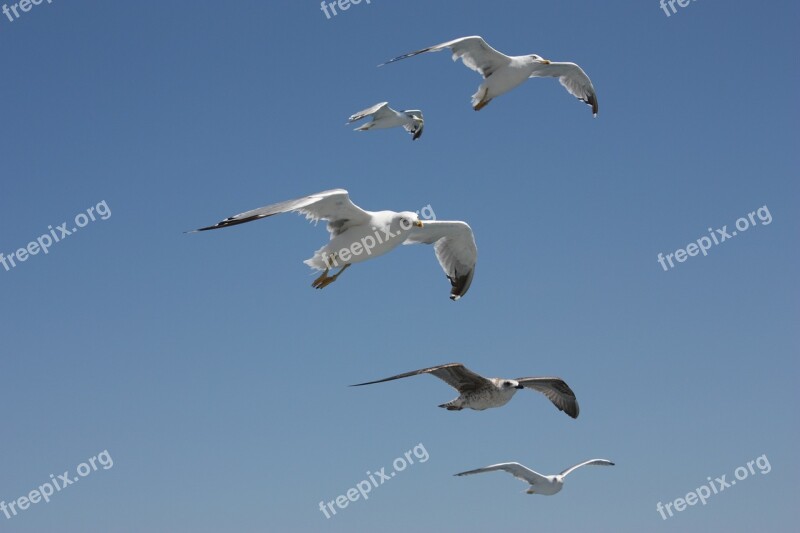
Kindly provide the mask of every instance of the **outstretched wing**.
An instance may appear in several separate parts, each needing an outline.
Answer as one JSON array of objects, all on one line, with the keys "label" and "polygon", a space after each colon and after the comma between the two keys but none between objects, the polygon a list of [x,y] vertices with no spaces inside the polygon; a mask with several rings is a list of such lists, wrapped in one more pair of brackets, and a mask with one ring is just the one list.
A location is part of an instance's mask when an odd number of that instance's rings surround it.
[{"label": "outstretched wing", "polygon": [[494,49],[480,36],[467,36],[399,56],[388,61],[381,66],[427,52],[437,52],[448,48],[452,50],[452,57],[454,61],[461,58],[465,66],[481,74],[484,78],[488,78],[495,70],[510,63],[511,58]]},{"label": "outstretched wing", "polygon": [[400,374],[380,380],[362,383],[350,386],[360,386],[385,382],[398,379],[424,374],[432,374],[460,392],[472,391],[484,387],[490,386],[491,382],[487,379],[471,371],[459,363],[450,363],[446,364],[422,369]]},{"label": "outstretched wing", "polygon": [[510,473],[516,478],[533,485],[537,483],[547,482],[547,478],[540,474],[516,462],[503,463],[492,465],[486,467],[454,474],[457,476],[469,475],[500,470]]},{"label": "outstretched wing", "polygon": [[252,210],[227,218],[216,224],[194,230],[194,232],[204,231],[232,226],[287,212],[298,212],[306,216],[306,218],[315,221],[324,220],[328,222],[328,229],[332,238],[352,226],[367,223],[372,219],[370,213],[361,209],[352,203],[346,190],[342,189],[335,189],[318,193],[301,198],[278,203]]},{"label": "outstretched wing", "polygon": [[424,221],[423,227],[413,227],[403,244],[412,244],[416,243],[433,244],[437,259],[451,283],[451,300],[458,300],[467,293],[472,281],[477,259],[477,248],[471,228],[464,221]]},{"label": "outstretched wing", "polygon": [[530,77],[557,77],[566,90],[575,97],[591,106],[593,114],[596,118],[599,107],[596,92],[590,79],[582,69],[581,67],[574,63],[568,62],[551,62],[548,64],[540,63],[533,72]]},{"label": "outstretched wing", "polygon": [[527,388],[541,392],[561,411],[563,411],[572,418],[577,418],[579,414],[579,406],[574,393],[568,385],[562,380],[556,377],[526,377],[515,380]]},{"label": "outstretched wing", "polygon": [[592,459],[573,466],[563,471],[558,475],[565,476],[578,468],[589,465],[613,466],[616,464],[608,460],[602,459]]},{"label": "outstretched wing", "polygon": [[383,118],[393,115],[393,110],[389,107],[388,102],[381,102],[371,107],[358,112],[350,116],[347,123],[352,123],[360,120],[373,114],[375,119]]}]

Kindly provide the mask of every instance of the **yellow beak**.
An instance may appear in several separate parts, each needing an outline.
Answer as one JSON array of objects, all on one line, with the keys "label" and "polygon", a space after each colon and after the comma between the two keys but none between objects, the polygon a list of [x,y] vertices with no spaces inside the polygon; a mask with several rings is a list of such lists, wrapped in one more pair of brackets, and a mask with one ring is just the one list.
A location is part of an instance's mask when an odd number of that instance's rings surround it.
[{"label": "yellow beak", "polygon": [[420,221],[418,220],[414,222],[414,225],[420,228],[424,227],[423,223]]},{"label": "yellow beak", "polygon": [[551,64],[551,62],[550,60],[542,59],[541,62],[542,64],[546,64],[547,65]]}]

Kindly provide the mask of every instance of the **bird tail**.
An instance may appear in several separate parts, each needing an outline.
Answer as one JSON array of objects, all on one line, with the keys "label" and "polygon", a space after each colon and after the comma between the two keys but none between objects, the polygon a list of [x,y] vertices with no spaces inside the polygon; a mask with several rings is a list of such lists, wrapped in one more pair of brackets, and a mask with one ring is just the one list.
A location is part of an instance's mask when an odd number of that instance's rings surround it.
[{"label": "bird tail", "polygon": [[313,269],[320,271],[333,268],[338,268],[342,265],[337,261],[335,257],[331,257],[331,254],[327,253],[325,246],[315,252],[314,256],[304,261],[304,263]]}]

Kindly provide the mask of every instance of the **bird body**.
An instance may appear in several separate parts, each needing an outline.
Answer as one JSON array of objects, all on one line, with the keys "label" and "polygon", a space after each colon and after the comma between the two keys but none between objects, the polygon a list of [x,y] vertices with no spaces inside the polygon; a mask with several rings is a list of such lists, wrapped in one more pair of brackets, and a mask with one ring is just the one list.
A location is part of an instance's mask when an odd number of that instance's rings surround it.
[{"label": "bird body", "polygon": [[[363,242],[368,243],[375,242],[374,246],[370,246],[368,251],[352,255],[346,262],[353,264],[362,262],[389,252],[402,244],[417,218],[416,214],[412,212],[405,212],[397,213],[390,211],[371,212],[372,216],[369,224],[362,224],[351,226],[347,231],[335,236],[324,246],[315,252],[314,256],[303,262],[316,270],[341,266],[342,262],[340,255],[342,250],[359,250],[357,244],[364,248]],[[401,220],[412,221],[409,228],[403,229]]]},{"label": "bird body", "polygon": [[490,383],[483,387],[476,389],[462,392],[458,398],[439,406],[451,410],[461,410],[465,408],[480,411],[492,408],[498,408],[507,404],[513,397],[516,392],[523,387],[513,380],[505,380],[498,378],[488,378]]},{"label": "bird body", "polygon": [[524,83],[534,71],[535,63],[529,56],[522,56],[518,57],[511,57],[507,67],[498,69],[489,77],[484,79],[478,90],[472,97],[472,102],[473,106],[479,105],[480,101],[485,101],[485,106],[491,100],[508,92]]},{"label": "bird body", "polygon": [[565,477],[573,471],[581,467],[589,465],[612,466],[616,464],[606,459],[592,459],[575,465],[555,475],[543,475],[528,468],[521,464],[516,462],[502,463],[455,474],[457,476],[462,476],[494,471],[504,471],[510,473],[516,478],[528,483],[530,487],[526,490],[526,494],[552,495],[556,494],[562,490]]}]

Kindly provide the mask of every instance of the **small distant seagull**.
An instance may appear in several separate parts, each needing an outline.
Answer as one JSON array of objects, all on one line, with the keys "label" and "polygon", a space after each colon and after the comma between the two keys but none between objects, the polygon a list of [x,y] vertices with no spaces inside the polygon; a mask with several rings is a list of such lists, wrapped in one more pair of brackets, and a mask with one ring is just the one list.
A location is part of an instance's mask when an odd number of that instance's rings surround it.
[{"label": "small distant seagull", "polygon": [[359,127],[354,131],[366,131],[372,129],[382,129],[402,126],[408,133],[412,135],[412,140],[416,140],[422,135],[424,126],[423,113],[419,110],[404,110],[399,112],[389,107],[388,102],[381,102],[367,109],[360,111],[349,117],[349,125],[364,118],[371,116],[373,120]]},{"label": "small distant seagull", "polygon": [[380,380],[357,384],[351,386],[360,386],[378,383],[424,374],[432,374],[456,389],[461,394],[458,398],[438,406],[450,410],[458,411],[467,408],[480,411],[489,408],[501,407],[508,403],[518,390],[528,388],[541,392],[561,411],[575,419],[579,414],[579,407],[574,393],[564,381],[556,377],[529,377],[513,379],[495,378],[485,378],[471,371],[459,363],[451,363],[408,372]]},{"label": "small distant seagull", "polygon": [[616,464],[606,459],[593,459],[573,466],[556,475],[542,475],[516,462],[503,463],[463,472],[455,474],[455,476],[461,476],[481,473],[500,470],[511,473],[514,477],[531,484],[525,493],[529,494],[554,495],[562,490],[565,477],[570,473],[578,468],[588,465],[595,465],[612,466]]},{"label": "small distant seagull", "polygon": [[[436,256],[451,283],[451,300],[458,300],[467,292],[472,281],[477,258],[477,250],[472,230],[464,221],[420,220],[417,213],[406,211],[401,212],[387,211],[372,212],[361,209],[352,203],[346,190],[334,189],[248,211],[228,218],[214,225],[197,229],[193,233],[232,226],[287,212],[297,212],[314,221],[326,220],[331,240],[304,263],[322,273],[311,285],[319,290],[333,282],[351,265],[385,254],[400,245],[418,243],[433,244]],[[333,276],[327,275],[330,269],[340,267],[339,271]]]},{"label": "small distant seagull", "polygon": [[532,77],[556,77],[569,93],[591,106],[594,117],[598,112],[598,101],[592,82],[583,70],[577,64],[568,62],[551,62],[535,54],[522,56],[508,56],[494,49],[479,36],[469,36],[460,38],[399,56],[384,63],[381,66],[426,52],[437,52],[449,48],[453,53],[452,57],[455,62],[460,57],[466,66],[482,75],[485,80],[472,97],[473,108],[477,111],[486,106],[492,99],[513,89]]}]

